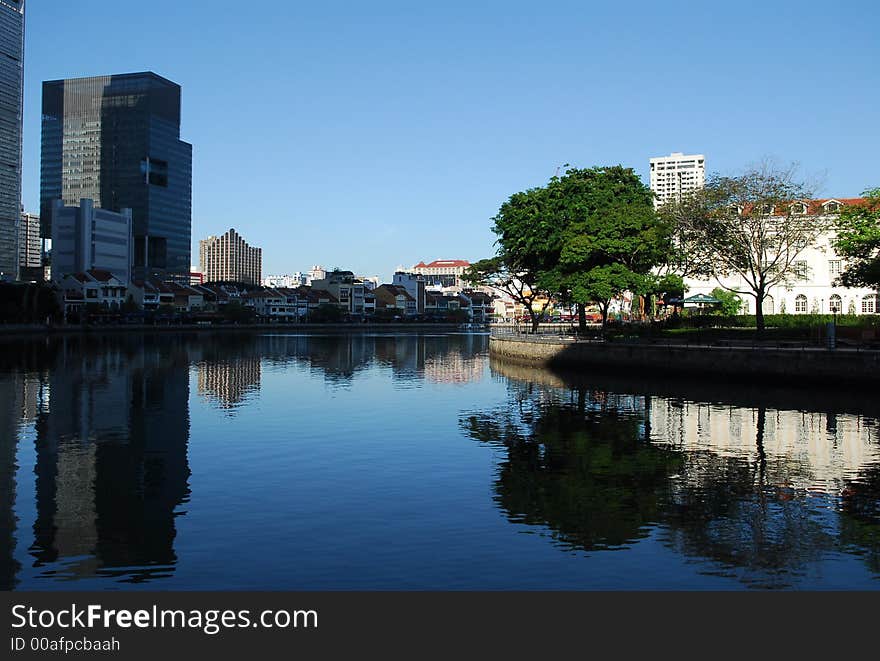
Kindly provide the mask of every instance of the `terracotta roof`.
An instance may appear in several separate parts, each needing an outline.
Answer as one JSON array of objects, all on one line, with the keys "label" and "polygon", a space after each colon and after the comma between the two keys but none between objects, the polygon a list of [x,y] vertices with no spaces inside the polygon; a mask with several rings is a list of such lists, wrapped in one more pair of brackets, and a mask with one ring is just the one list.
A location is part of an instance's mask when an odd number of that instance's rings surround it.
[{"label": "terracotta roof", "polygon": [[428,264],[421,262],[413,268],[442,268],[463,267],[467,267],[471,265],[467,260],[436,260]]},{"label": "terracotta roof", "polygon": [[338,300],[333,294],[326,290],[318,289],[311,289],[311,295],[320,300],[326,299],[333,303],[337,303]]},{"label": "terracotta roof", "polygon": [[[869,204],[870,200],[867,198],[823,198],[812,200],[796,200],[789,202],[782,202],[774,204],[774,215],[778,213],[782,213],[782,209],[786,209],[791,206],[797,204],[807,204],[807,215],[819,215],[823,213],[825,205],[830,202],[836,202],[843,206],[860,206]],[[746,205],[742,207],[746,211],[751,210],[752,205]]]},{"label": "terracotta roof", "polygon": [[87,270],[87,274],[93,279],[99,282],[107,282],[114,277],[112,273],[108,271],[99,269]]}]

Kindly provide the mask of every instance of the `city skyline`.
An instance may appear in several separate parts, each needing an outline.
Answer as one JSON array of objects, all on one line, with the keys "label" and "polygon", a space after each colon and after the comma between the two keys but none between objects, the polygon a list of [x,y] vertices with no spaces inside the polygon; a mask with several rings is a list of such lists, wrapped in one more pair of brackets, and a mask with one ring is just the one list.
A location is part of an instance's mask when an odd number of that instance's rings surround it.
[{"label": "city skyline", "polygon": [[[880,143],[870,123],[877,93],[870,84],[878,48],[870,33],[870,21],[847,22],[847,40],[816,49],[814,40],[795,41],[780,66],[772,39],[752,41],[747,53],[734,47],[757,21],[771,33],[809,31],[841,23],[839,9],[810,7],[795,13],[764,5],[743,10],[641,7],[639,12],[558,5],[553,15],[533,6],[490,5],[471,11],[462,22],[461,5],[413,9],[387,3],[369,9],[297,8],[270,2],[245,30],[232,16],[159,0],[152,15],[139,18],[137,35],[122,29],[137,9],[107,2],[105,12],[95,12],[93,27],[107,37],[60,60],[43,38],[26,40],[24,204],[34,212],[39,188],[39,86],[43,80],[152,70],[183,85],[183,133],[195,147],[192,243],[236,225],[264,250],[264,273],[285,273],[317,262],[369,273],[414,260],[454,257],[474,261],[493,252],[489,219],[512,192],[543,184],[565,163],[581,166],[616,162],[635,169],[648,184],[648,158],[675,151],[706,154],[710,172],[732,172],[766,156],[800,163],[806,176],[826,175],[821,196],[855,197],[880,179],[872,158]],[[28,33],[51,34],[79,16],[76,6],[29,6]],[[256,47],[247,62],[228,58],[226,44],[244,34]],[[659,75],[648,54],[678,56],[675,79]],[[833,90],[803,102],[804,78]],[[858,2],[851,10],[863,16],[877,8]],[[204,22],[203,35],[185,29],[197,19]],[[347,45],[327,50],[327,37]],[[166,10],[177,12],[177,22],[168,24]]]}]

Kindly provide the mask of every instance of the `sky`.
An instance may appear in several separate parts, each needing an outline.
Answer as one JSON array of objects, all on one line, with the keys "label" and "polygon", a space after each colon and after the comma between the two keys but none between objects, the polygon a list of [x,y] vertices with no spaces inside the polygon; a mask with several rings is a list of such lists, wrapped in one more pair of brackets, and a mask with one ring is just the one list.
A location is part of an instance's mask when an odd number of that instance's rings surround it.
[{"label": "sky", "polygon": [[828,2],[776,0],[705,3],[481,0],[435,2],[242,0],[121,2],[117,0],[29,0],[27,11],[23,197],[27,210],[39,209],[41,81],[151,70],[183,86],[182,139],[193,144],[193,265],[198,261],[198,240],[233,228],[263,251],[263,275],[305,271],[317,264],[389,278],[395,268],[435,259],[479,259],[494,254],[491,219],[511,193],[545,184],[560,168],[620,164],[634,169],[648,182],[648,158],[678,152],[705,154],[708,173],[732,174],[765,159],[798,164],[803,178],[820,181],[819,196],[853,197],[880,184],[880,40],[876,35],[880,6],[875,0]]}]

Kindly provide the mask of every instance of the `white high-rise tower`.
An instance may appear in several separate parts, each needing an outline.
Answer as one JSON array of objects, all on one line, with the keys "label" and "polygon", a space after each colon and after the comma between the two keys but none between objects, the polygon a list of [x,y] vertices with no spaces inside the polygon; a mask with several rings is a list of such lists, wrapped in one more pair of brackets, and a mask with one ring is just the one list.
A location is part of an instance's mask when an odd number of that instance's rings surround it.
[{"label": "white high-rise tower", "polygon": [[669,156],[650,158],[650,188],[655,194],[655,208],[659,208],[671,200],[680,200],[683,194],[702,188],[705,184],[705,157],[701,155],[686,155],[682,153],[673,153]]}]

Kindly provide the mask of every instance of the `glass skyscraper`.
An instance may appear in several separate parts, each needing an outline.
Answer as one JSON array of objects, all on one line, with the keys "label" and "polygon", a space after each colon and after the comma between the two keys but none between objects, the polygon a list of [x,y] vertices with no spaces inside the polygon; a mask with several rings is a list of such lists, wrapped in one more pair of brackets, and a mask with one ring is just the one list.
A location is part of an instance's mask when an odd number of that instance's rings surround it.
[{"label": "glass skyscraper", "polygon": [[24,24],[24,0],[0,0],[0,277],[15,279],[18,274],[18,226],[21,210],[23,68]]},{"label": "glass skyscraper", "polygon": [[125,207],[133,211],[133,279],[140,280],[152,277],[177,276],[189,280],[191,245],[191,204],[192,146],[180,140],[181,94],[180,86],[152,72],[43,82],[42,116],[41,230],[44,237],[51,237],[51,215],[55,200],[61,199],[66,206],[79,206],[80,199],[92,199],[96,207],[118,212]]}]

